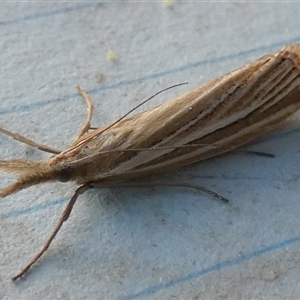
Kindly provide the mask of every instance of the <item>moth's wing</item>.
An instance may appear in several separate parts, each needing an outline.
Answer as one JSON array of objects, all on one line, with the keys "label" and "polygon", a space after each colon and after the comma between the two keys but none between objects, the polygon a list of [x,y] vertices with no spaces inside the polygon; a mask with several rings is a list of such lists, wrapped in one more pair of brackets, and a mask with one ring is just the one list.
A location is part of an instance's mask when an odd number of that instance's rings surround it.
[{"label": "moth's wing", "polygon": [[[172,100],[152,109],[123,120],[107,130],[100,130],[87,137],[86,146],[93,140],[102,139],[107,135],[124,137],[120,143],[116,146],[114,138],[110,138],[112,153],[102,153],[100,142],[98,152],[82,159],[84,161],[92,161],[100,166],[104,160],[109,162],[104,169],[101,169],[101,176],[113,178],[139,176],[181,166],[212,157],[239,147],[276,129],[285,120],[300,108],[300,95],[299,91],[300,83],[300,44],[286,47],[274,55],[266,56],[237,70],[227,74]],[[149,149],[146,151],[132,151],[128,149]],[[121,150],[125,152],[113,152]]]}]

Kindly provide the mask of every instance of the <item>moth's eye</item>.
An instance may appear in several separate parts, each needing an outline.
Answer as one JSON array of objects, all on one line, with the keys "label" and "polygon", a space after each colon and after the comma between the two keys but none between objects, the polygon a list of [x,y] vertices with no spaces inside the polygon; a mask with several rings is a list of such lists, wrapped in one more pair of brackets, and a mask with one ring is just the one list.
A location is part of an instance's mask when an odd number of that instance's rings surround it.
[{"label": "moth's eye", "polygon": [[58,181],[62,182],[66,182],[72,179],[73,173],[72,174],[72,169],[70,167],[66,166],[64,167],[58,171],[56,178]]}]

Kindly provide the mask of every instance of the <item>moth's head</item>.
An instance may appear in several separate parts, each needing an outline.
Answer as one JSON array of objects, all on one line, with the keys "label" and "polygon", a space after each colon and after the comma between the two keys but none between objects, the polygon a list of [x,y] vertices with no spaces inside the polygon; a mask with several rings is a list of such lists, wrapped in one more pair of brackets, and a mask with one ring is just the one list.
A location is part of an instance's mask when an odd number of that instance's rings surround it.
[{"label": "moth's head", "polygon": [[73,179],[74,177],[74,173],[73,169],[69,166],[67,165],[63,165],[58,168],[55,173],[55,179],[61,182],[67,182]]},{"label": "moth's head", "polygon": [[57,180],[63,182],[68,181],[72,179],[72,174],[71,170],[67,167],[62,167],[58,169],[49,163],[49,160],[45,161],[32,161],[28,160],[16,159],[17,160],[0,161],[0,172],[13,173],[18,178],[15,182],[0,191],[0,197],[4,197],[13,193],[17,192],[30,186],[34,185],[48,181]]}]

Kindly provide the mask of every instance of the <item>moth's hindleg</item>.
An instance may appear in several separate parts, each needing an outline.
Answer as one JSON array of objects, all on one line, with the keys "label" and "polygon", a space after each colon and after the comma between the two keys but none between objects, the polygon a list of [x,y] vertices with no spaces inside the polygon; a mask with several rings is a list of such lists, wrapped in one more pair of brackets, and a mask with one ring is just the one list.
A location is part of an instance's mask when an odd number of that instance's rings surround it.
[{"label": "moth's hindleg", "polygon": [[59,231],[63,224],[69,217],[72,211],[74,204],[75,204],[78,197],[80,195],[90,188],[90,184],[84,184],[76,190],[74,194],[68,203],[66,207],[59,220],[59,221],[44,245],[41,249],[27,265],[15,276],[11,279],[14,281],[22,277],[41,257],[46,251]]},{"label": "moth's hindleg", "polygon": [[61,150],[57,149],[41,144],[37,143],[30,139],[29,139],[26,137],[17,133],[12,132],[2,128],[0,128],[0,132],[6,135],[11,137],[16,140],[25,144],[29,145],[42,151],[54,154],[58,154],[62,152]]},{"label": "moth's hindleg", "polygon": [[86,102],[87,106],[87,115],[86,120],[76,137],[73,143],[72,142],[72,146],[76,144],[77,140],[83,135],[90,129],[91,129],[91,121],[94,109],[92,101],[87,93],[78,86],[77,89],[78,93],[83,97]]},{"label": "moth's hindleg", "polygon": [[119,183],[114,185],[113,183],[109,184],[110,183],[96,182],[91,182],[90,185],[91,188],[98,188],[96,187],[103,188],[110,188],[131,187],[147,187],[145,188],[160,186],[169,186],[178,187],[189,188],[197,190],[201,192],[203,192],[217,199],[227,203],[229,201],[228,199],[213,191],[205,187],[192,184],[183,182],[177,182],[179,183],[174,182],[158,181],[148,181],[150,182],[145,182]]},{"label": "moth's hindleg", "polygon": [[243,153],[243,154],[252,155],[264,157],[273,158],[275,157],[275,154],[271,153],[258,151],[246,150],[236,150],[236,152]]}]

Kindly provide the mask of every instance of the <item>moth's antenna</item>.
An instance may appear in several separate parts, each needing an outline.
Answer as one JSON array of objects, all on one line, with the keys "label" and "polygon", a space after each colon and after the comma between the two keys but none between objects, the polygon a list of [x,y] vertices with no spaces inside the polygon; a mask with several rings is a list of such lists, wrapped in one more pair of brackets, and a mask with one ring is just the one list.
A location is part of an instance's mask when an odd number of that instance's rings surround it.
[{"label": "moth's antenna", "polygon": [[[101,131],[100,132],[96,131],[92,133],[91,134],[88,138],[89,139],[84,139],[83,141],[79,141],[79,142],[70,148],[66,150],[67,151],[69,152],[76,149],[87,142],[88,141],[92,140],[94,137],[99,135],[111,128],[125,118],[131,113],[158,95],[170,89],[180,86],[188,84],[189,83],[185,82],[183,83],[175,84],[175,85],[168,87],[156,93],[147,99],[143,101],[139,104],[134,107],[121,117],[111,124]],[[63,151],[60,155],[64,155],[65,151]]]},{"label": "moth's antenna", "polygon": [[180,86],[188,84],[187,82],[183,82],[185,83],[180,83],[166,88],[156,93],[147,99],[143,101],[139,104],[134,107],[125,114],[110,125],[103,131],[105,131],[112,127],[116,124],[118,123],[125,118],[131,113],[158,95],[170,89]]}]

